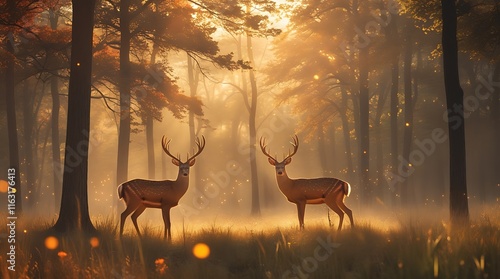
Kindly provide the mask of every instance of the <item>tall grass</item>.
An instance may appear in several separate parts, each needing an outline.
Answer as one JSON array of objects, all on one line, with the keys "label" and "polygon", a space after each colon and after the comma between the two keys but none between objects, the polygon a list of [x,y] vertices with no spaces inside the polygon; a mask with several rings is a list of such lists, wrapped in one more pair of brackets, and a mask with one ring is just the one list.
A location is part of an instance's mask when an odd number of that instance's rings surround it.
[{"label": "tall grass", "polygon": [[[117,236],[117,227],[114,221],[106,220],[96,222],[101,235],[93,239],[83,235],[73,235],[69,237],[58,237],[58,247],[52,250],[45,247],[46,234],[41,233],[49,224],[36,224],[17,234],[16,272],[7,271],[5,259],[7,244],[2,240],[1,247],[1,273],[3,278],[104,278],[108,279],[169,278],[368,278],[500,278],[500,242],[499,224],[491,221],[486,217],[467,228],[452,230],[444,223],[430,225],[414,224],[402,224],[398,229],[381,230],[362,223],[353,229],[345,228],[340,234],[329,227],[318,225],[299,232],[295,227],[279,228],[274,226],[264,230],[235,229],[230,227],[213,225],[196,229],[184,229],[175,236],[171,244],[161,238],[161,228],[143,227],[143,238],[139,239],[135,234],[126,235],[121,241]],[[205,259],[195,258],[192,249],[196,243],[206,243],[210,249],[210,255]]]}]

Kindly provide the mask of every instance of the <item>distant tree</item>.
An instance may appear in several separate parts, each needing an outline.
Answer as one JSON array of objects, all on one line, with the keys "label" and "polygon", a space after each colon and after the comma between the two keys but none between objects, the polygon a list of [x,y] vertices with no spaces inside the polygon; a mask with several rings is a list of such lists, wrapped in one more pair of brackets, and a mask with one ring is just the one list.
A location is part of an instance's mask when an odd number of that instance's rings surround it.
[{"label": "distant tree", "polygon": [[[220,55],[217,43],[210,36],[216,29],[198,23],[193,15],[196,11],[185,1],[166,2],[156,1],[139,1],[131,0],[121,1],[107,0],[98,9],[98,26],[104,30],[108,38],[103,38],[103,44],[113,49],[119,49],[119,68],[118,77],[111,83],[118,88],[120,107],[117,168],[117,181],[121,182],[127,180],[129,140],[134,117],[131,107],[135,101],[140,103],[140,111],[136,114],[141,117],[146,127],[146,133],[148,145],[149,162],[153,161],[152,154],[152,119],[161,120],[161,109],[166,107],[178,118],[184,117],[184,113],[190,111],[198,115],[203,115],[200,99],[183,96],[175,83],[175,79],[170,77],[171,73],[167,61],[161,65],[150,64],[156,56],[163,55],[172,50],[185,50],[193,59],[208,60],[218,66],[231,69],[238,65],[232,61],[232,55]],[[148,44],[153,46],[151,53]],[[152,71],[154,76],[148,76]],[[159,98],[164,100],[154,102]],[[149,79],[145,80],[146,75]]]},{"label": "distant tree", "polygon": [[88,204],[88,156],[90,125],[91,76],[92,66],[93,33],[95,0],[72,0],[72,41],[70,67],[70,75],[68,99],[68,114],[62,194],[60,210],[58,219],[53,227],[56,231],[63,232],[78,230],[93,233],[95,229],[90,218]]},{"label": "distant tree", "polygon": [[16,208],[17,212],[22,212],[23,208],[23,198],[21,183],[19,152],[18,129],[16,118],[15,87],[15,83],[16,77],[15,72],[16,62],[15,47],[18,42],[17,35],[23,32],[25,28],[31,25],[34,17],[40,11],[38,0],[24,0],[20,1],[14,0],[1,1],[0,8],[0,37],[2,41],[3,47],[0,53],[3,58],[0,64],[2,72],[4,72],[5,81],[5,87],[4,92],[6,100],[7,112],[7,130],[9,142],[9,168],[14,168],[17,173],[15,177],[16,187]]},{"label": "distant tree", "polygon": [[453,225],[462,225],[469,222],[468,195],[467,195],[466,166],[465,129],[463,102],[464,94],[460,84],[458,61],[457,24],[457,9],[455,1],[441,0],[442,10],[442,33],[443,63],[444,79],[448,112],[448,125],[450,156],[449,160],[450,164],[450,217]]},{"label": "distant tree", "polygon": [[[272,63],[269,72],[269,81],[282,82],[286,89],[279,96],[278,101],[291,100],[296,111],[306,116],[300,123],[301,130],[309,132],[318,129],[326,131],[331,128],[334,117],[339,116],[341,120],[346,150],[345,164],[349,173],[357,172],[359,176],[358,192],[362,199],[367,201],[376,197],[377,193],[373,193],[373,183],[369,180],[370,160],[370,140],[371,122],[377,118],[370,117],[374,107],[385,104],[383,94],[378,94],[372,89],[377,87],[384,75],[377,72],[383,72],[382,66],[393,59],[386,49],[392,50],[394,42],[388,42],[392,37],[382,30],[387,26],[380,23],[380,31],[368,26],[379,23],[381,18],[373,19],[370,10],[374,14],[381,13],[384,20],[393,17],[376,1],[343,1],[339,2],[323,1],[305,1],[300,5],[292,6],[290,21],[290,30],[285,32],[276,42],[276,62]],[[352,152],[351,144],[356,141],[359,145],[356,151]],[[353,166],[355,161],[358,166],[356,171]],[[350,134],[353,123],[354,133]]]}]

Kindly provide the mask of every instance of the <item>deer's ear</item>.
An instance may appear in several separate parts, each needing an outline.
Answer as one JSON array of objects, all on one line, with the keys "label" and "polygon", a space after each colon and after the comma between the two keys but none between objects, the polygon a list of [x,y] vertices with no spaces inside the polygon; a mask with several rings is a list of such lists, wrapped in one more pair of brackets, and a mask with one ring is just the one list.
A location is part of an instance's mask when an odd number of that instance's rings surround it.
[{"label": "deer's ear", "polygon": [[177,166],[181,165],[180,164],[179,160],[173,159],[172,158],[172,163]]},{"label": "deer's ear", "polygon": [[193,166],[195,164],[195,160],[193,157],[193,159],[189,161],[189,166]]},{"label": "deer's ear", "polygon": [[273,166],[277,164],[276,160],[275,160],[272,158],[268,158],[268,162],[272,165],[273,165]]},{"label": "deer's ear", "polygon": [[291,158],[287,158],[284,163],[286,164],[284,165],[287,165],[291,163],[292,158],[290,157]]}]

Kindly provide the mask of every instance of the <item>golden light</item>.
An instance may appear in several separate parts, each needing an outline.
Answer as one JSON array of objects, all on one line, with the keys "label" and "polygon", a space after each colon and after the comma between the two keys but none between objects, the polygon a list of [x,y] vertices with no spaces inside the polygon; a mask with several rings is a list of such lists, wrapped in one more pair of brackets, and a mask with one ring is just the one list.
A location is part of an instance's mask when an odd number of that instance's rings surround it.
[{"label": "golden light", "polygon": [[409,124],[411,123],[407,122],[405,123],[406,127],[409,127],[411,125]]},{"label": "golden light", "polygon": [[65,258],[68,254],[66,252],[62,251],[60,251],[60,253],[59,251],[57,255],[62,259]]},{"label": "golden light", "polygon": [[46,238],[44,243],[47,249],[53,250],[57,248],[59,244],[59,242],[57,238],[53,236],[50,236]]},{"label": "golden light", "polygon": [[76,66],[80,66],[81,65],[79,61],[78,63],[77,61]]},{"label": "golden light", "polygon": [[168,269],[168,266],[164,258],[159,258],[155,260],[156,272],[160,274],[165,274]]},{"label": "golden light", "polygon": [[319,75],[316,74],[312,77],[316,80],[318,80],[319,79]]},{"label": "golden light", "polygon": [[197,243],[193,248],[193,254],[196,258],[203,259],[207,258],[210,254],[210,250],[209,246],[204,243]]},{"label": "golden light", "polygon": [[8,182],[4,180],[0,180],[0,192],[5,193],[8,191]]},{"label": "golden light", "polygon": [[98,238],[96,237],[92,237],[90,240],[90,244],[92,248],[94,248],[98,247],[100,243]]}]

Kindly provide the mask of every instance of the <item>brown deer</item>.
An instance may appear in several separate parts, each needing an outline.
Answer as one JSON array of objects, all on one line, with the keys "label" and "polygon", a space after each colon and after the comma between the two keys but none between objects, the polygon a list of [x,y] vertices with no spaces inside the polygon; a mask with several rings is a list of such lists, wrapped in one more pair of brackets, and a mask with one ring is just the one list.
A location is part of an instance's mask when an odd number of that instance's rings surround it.
[{"label": "brown deer", "polygon": [[121,215],[120,232],[120,238],[123,234],[124,224],[127,216],[133,212],[131,219],[139,236],[141,236],[137,223],[137,219],[143,212],[147,208],[161,208],[165,228],[164,233],[164,238],[168,236],[168,240],[171,240],[170,208],[177,206],[179,201],[187,191],[189,183],[189,170],[195,163],[195,159],[203,150],[205,146],[205,139],[202,135],[202,140],[196,138],[197,152],[192,156],[187,158],[185,162],[180,161],[180,154],[176,157],[171,154],[169,150],[169,142],[164,135],[162,139],[162,146],[165,153],[172,158],[172,163],[179,167],[178,175],[176,180],[170,180],[156,181],[140,179],[136,179],[125,182],[118,186],[118,192],[119,198],[124,200],[127,206]]},{"label": "brown deer", "polygon": [[344,198],[350,194],[351,188],[349,183],[340,179],[332,178],[293,179],[289,179],[284,166],[290,164],[292,156],[296,154],[299,146],[298,136],[294,136],[292,145],[294,149],[293,152],[288,154],[280,163],[266,151],[266,146],[265,139],[261,137],[260,142],[261,151],[268,157],[268,162],[275,167],[278,186],[281,192],[285,195],[289,202],[296,204],[297,208],[300,229],[304,229],[304,216],[306,204],[321,204],[326,203],[328,207],[340,216],[338,230],[341,230],[344,217],[344,213],[348,215],[352,227],[354,227],[354,223],[351,210],[344,204]]}]

